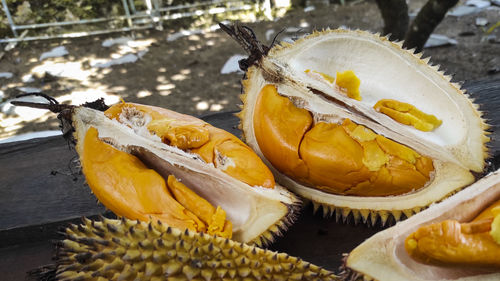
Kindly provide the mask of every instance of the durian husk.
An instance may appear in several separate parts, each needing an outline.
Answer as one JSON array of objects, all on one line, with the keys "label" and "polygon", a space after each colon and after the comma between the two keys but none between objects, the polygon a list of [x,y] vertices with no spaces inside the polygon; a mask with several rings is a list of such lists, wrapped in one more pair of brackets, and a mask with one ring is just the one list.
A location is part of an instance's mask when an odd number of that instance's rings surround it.
[{"label": "durian husk", "polygon": [[57,264],[55,279],[60,281],[79,280],[99,281],[104,280],[326,280],[337,280],[336,276],[331,272],[285,253],[278,253],[224,238],[170,227],[160,222],[143,222],[124,219],[116,220],[103,218],[99,221],[83,220],[83,224],[69,226],[65,231],[66,238],[58,243]]},{"label": "durian husk", "polygon": [[165,170],[173,175],[214,206],[221,206],[233,226],[233,232],[232,239],[242,242],[266,245],[272,242],[275,236],[281,235],[295,219],[301,204],[300,200],[284,188],[278,185],[273,189],[248,185],[228,175],[211,164],[207,164],[196,155],[181,150],[163,143],[156,137],[144,132],[140,134],[135,129],[108,118],[103,113],[99,111],[84,107],[76,107],[71,109],[72,125],[75,131],[74,136],[77,142],[76,147],[77,152],[82,156],[84,136],[90,127],[96,128],[99,134],[99,138],[119,149],[133,154],[155,164],[156,168]]},{"label": "durian husk", "polygon": [[[404,50],[401,42],[391,42],[385,37],[358,30],[327,30],[314,33],[293,43],[282,43],[274,47],[254,65],[247,69],[241,97],[243,103],[242,110],[237,115],[241,121],[240,126],[247,144],[249,144],[271,169],[275,175],[276,180],[297,194],[311,201],[315,210],[322,209],[324,215],[344,220],[351,215],[356,222],[371,224],[379,222],[384,225],[389,221],[398,221],[419,212],[432,204],[450,196],[476,180],[470,171],[481,172],[484,168],[487,155],[488,127],[476,105],[464,93],[458,84],[450,82],[451,77],[444,74],[437,66],[429,65],[429,58],[421,59],[421,54],[414,54],[413,50]],[[340,115],[373,130],[377,133],[415,149],[418,153],[431,157],[435,168],[428,183],[420,190],[396,196],[374,197],[347,196],[328,193],[300,183],[276,170],[261,152],[253,131],[253,107],[260,91],[267,84],[274,84],[280,94],[288,96],[297,101],[296,105],[327,118],[331,115]],[[376,96],[377,89],[385,86],[394,96],[394,90],[389,86],[398,86],[401,92],[414,88],[421,88],[426,100],[417,100],[418,93],[414,93],[404,101],[414,105],[421,109],[428,109],[428,105],[439,101],[443,104],[434,104],[431,111],[444,120],[442,127],[447,126],[449,122],[459,122],[446,128],[446,134],[438,129],[440,135],[449,139],[449,144],[441,145],[425,140],[425,133],[418,132],[383,115],[375,112],[371,107],[341,95],[306,77],[303,69],[310,69],[328,73],[328,63],[336,65],[338,71],[351,70],[361,79],[361,96],[372,95]],[[366,112],[370,118],[353,114],[307,89],[311,87],[322,91],[327,95],[352,108],[359,112]],[[334,41],[339,47],[328,51],[310,49],[327,44],[329,40]],[[392,79],[381,74],[384,70],[388,70],[399,79]],[[318,52],[333,56],[320,59],[314,56]],[[385,62],[382,66],[369,65],[372,61]],[[338,52],[340,59],[338,62],[332,52]],[[321,66],[316,68],[306,64],[310,62]],[[427,93],[433,88],[436,93]],[[367,99],[374,100],[374,96]]]},{"label": "durian husk", "polygon": [[350,280],[362,277],[366,280],[444,280],[500,280],[500,272],[485,269],[469,268],[465,266],[443,266],[422,264],[412,259],[405,250],[404,243],[406,238],[420,227],[450,219],[465,222],[470,221],[491,204],[500,199],[500,171],[497,170],[472,185],[440,203],[432,206],[418,214],[383,231],[376,234],[354,249],[348,256],[345,263],[344,280]]}]

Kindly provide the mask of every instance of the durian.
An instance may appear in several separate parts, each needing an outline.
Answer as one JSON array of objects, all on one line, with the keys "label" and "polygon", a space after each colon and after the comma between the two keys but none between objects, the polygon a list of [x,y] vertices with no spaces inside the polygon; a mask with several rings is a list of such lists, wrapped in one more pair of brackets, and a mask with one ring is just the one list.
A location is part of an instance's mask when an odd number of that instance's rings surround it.
[{"label": "durian", "polygon": [[391,216],[396,221],[408,217],[453,194],[475,180],[473,173],[481,173],[485,166],[487,134],[487,127],[477,107],[457,85],[420,55],[402,48],[402,44],[369,32],[340,29],[316,32],[292,43],[282,43],[269,47],[259,43],[249,28],[236,24],[230,27],[221,25],[223,29],[239,42],[251,55],[240,63],[240,67],[246,70],[241,98],[243,105],[239,116],[245,140],[274,172],[277,181],[299,195],[311,201],[315,210],[322,208],[324,214],[344,218],[352,213],[354,218],[372,224],[380,221],[384,225]]},{"label": "durian", "polygon": [[69,226],[65,231],[65,239],[59,242],[56,260],[55,279],[60,281],[79,280],[97,281],[102,280],[325,280],[337,280],[336,276],[331,272],[287,254],[274,252],[225,238],[174,228],[158,222],[144,222],[125,219],[117,220],[103,218],[99,221],[83,220],[83,224]]},{"label": "durian", "polygon": [[145,221],[160,220],[171,226],[226,237],[242,242],[264,244],[271,242],[275,235],[281,235],[297,215],[300,202],[293,194],[275,183],[272,174],[251,149],[232,134],[212,126],[196,118],[157,107],[127,103],[120,103],[109,108],[104,112],[84,106],[64,106],[51,101],[46,107],[59,112],[65,128],[72,128],[83,172],[91,189],[99,201],[118,216]]},{"label": "durian", "polygon": [[[345,260],[345,270],[342,277],[346,280],[350,280],[362,277],[366,280],[494,280],[500,280],[499,254],[500,244],[495,245],[491,238],[485,237],[478,237],[479,243],[468,249],[469,253],[464,256],[460,255],[460,249],[465,249],[460,245],[473,237],[462,233],[475,232],[467,228],[474,227],[469,222],[475,218],[480,220],[490,215],[487,208],[493,209],[500,202],[500,170],[488,175],[477,182],[440,203],[434,205],[410,218],[374,235],[353,250]],[[410,240],[414,238],[414,233],[420,229],[425,231],[431,227],[435,228],[440,239],[452,239],[436,244],[438,252],[443,251],[458,258],[456,263],[446,262],[446,256],[440,261],[423,256],[413,251]],[[447,227],[457,227],[461,229],[447,229]],[[491,234],[484,233],[480,236],[486,236]],[[482,244],[483,248],[476,248]],[[482,255],[475,258],[475,254]],[[451,243],[449,249],[447,243]],[[493,247],[488,248],[486,244]],[[418,247],[423,245],[412,245]]]}]

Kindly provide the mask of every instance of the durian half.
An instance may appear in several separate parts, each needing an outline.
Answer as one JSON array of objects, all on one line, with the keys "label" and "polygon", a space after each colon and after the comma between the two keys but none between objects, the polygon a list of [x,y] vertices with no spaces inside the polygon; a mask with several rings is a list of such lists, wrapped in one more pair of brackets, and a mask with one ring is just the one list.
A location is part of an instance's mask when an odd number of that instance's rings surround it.
[{"label": "durian half", "polygon": [[374,235],[353,250],[346,259],[344,276],[345,280],[355,280],[360,277],[366,280],[478,280],[500,280],[500,271],[493,269],[479,269],[465,265],[455,266],[444,266],[423,264],[410,257],[405,249],[405,239],[412,233],[421,227],[448,220],[456,220],[460,222],[469,222],[490,205],[500,199],[500,171],[496,171],[483,178],[472,185],[440,203],[434,205],[410,218]]},{"label": "durian half", "polygon": [[[248,67],[243,84],[242,111],[238,114],[245,140],[271,168],[277,181],[299,195],[313,202],[315,209],[322,207],[325,215],[336,213],[337,218],[352,215],[356,221],[362,220],[374,223],[380,218],[383,225],[392,214],[396,221],[400,220],[403,214],[408,217],[432,204],[449,196],[474,181],[473,171],[479,173],[484,169],[486,156],[487,128],[476,105],[461,90],[459,85],[450,82],[450,78],[428,63],[430,59],[421,59],[421,55],[402,48],[402,44],[369,32],[339,29],[317,32],[291,43],[281,43],[270,48],[258,43],[248,28],[236,26],[223,28],[252,54],[248,59],[240,62],[240,66]],[[357,186],[352,186],[340,192],[328,190],[307,178],[307,173],[312,174],[315,161],[310,161],[305,168],[301,166],[307,154],[324,154],[313,159],[323,160],[330,157],[329,150],[346,151],[345,167],[354,162],[369,162],[377,158],[364,151],[363,159],[357,159],[341,144],[326,144],[312,152],[303,147],[306,137],[320,124],[330,128],[356,126],[364,132],[361,136],[372,140],[376,138],[409,148],[432,163],[432,169],[420,187],[407,186],[402,192],[385,195],[369,195],[374,189],[350,194]],[[430,131],[421,131],[373,108],[380,100],[394,100],[399,104],[411,106],[442,121],[441,125]],[[344,169],[342,161],[336,168],[314,171],[326,181],[331,181]],[[355,75],[360,81],[359,90],[360,98],[350,97],[351,84],[357,79],[349,78],[342,85],[339,80]],[[266,101],[262,102],[264,95],[274,91],[277,107]],[[337,135],[325,133],[317,143],[338,139]],[[310,119],[311,125],[298,126],[300,113]],[[285,171],[279,167],[294,161],[300,164]],[[357,169],[347,171],[346,179],[351,172],[352,180],[357,180]],[[280,157],[272,154],[279,150],[293,152]],[[283,124],[274,126],[270,125],[274,118]],[[359,148],[369,143],[357,143]],[[355,133],[347,131],[347,135],[352,137]],[[396,114],[405,113],[403,108]]]},{"label": "durian half", "polygon": [[[109,175],[108,170],[126,170],[121,174],[128,176],[127,181],[132,181],[141,174],[129,175],[128,169],[132,162],[126,161],[117,161],[108,166],[106,156],[93,146],[86,145],[97,142],[91,139],[97,137],[99,147],[103,145],[128,157],[132,157],[142,167],[138,173],[158,173],[157,178],[173,176],[191,190],[186,198],[193,196],[199,196],[210,203],[215,208],[224,210],[226,218],[232,225],[232,239],[242,242],[264,244],[273,241],[274,236],[282,234],[297,215],[300,202],[293,194],[277,184],[271,188],[250,185],[226,173],[223,168],[216,168],[213,163],[207,163],[197,154],[167,144],[146,128],[156,118],[168,122],[175,119],[186,123],[189,131],[191,123],[199,127],[210,126],[210,130],[226,134],[238,141],[237,138],[198,119],[161,108],[134,104],[123,103],[111,107],[106,114],[111,110],[118,114],[115,119],[110,118],[103,112],[83,106],[65,108],[60,114],[74,130],[73,135],[87,181],[97,198],[108,208],[120,216],[131,214],[132,219],[158,220],[171,215],[167,212],[173,208],[169,202],[177,206],[177,202],[160,200],[174,191],[154,190],[147,176],[145,182],[141,188],[127,182],[120,186],[120,178],[102,178]],[[226,161],[226,166],[237,168],[231,157],[222,156],[216,151],[214,157],[224,158],[217,161]],[[138,210],[134,210],[134,203],[138,201],[148,203]],[[182,217],[190,211],[186,208],[179,207]],[[181,138],[185,137],[182,130],[177,136]]]}]

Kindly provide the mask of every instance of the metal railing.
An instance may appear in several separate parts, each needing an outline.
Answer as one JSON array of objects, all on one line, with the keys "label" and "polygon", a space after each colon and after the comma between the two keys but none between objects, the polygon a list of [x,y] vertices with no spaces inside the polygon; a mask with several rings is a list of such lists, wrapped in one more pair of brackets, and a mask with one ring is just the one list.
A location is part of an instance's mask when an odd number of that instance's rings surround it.
[{"label": "metal railing", "polygon": [[[110,33],[115,32],[122,32],[145,29],[154,28],[162,29],[162,21],[171,20],[189,17],[211,14],[216,14],[235,11],[258,9],[259,1],[245,0],[214,0],[197,3],[162,7],[158,0],[144,0],[146,9],[141,11],[136,10],[133,0],[122,0],[124,15],[120,15],[102,18],[88,19],[73,21],[69,21],[29,24],[16,24],[9,10],[6,0],[1,0],[3,9],[14,38],[6,38],[0,39],[0,43],[9,43],[23,41],[27,41],[62,38],[70,38]],[[92,31],[80,32],[74,32],[51,35],[26,36],[28,30],[35,29],[76,25],[102,23],[111,21],[125,21],[127,26]],[[21,30],[25,30],[20,34],[17,32]]]}]

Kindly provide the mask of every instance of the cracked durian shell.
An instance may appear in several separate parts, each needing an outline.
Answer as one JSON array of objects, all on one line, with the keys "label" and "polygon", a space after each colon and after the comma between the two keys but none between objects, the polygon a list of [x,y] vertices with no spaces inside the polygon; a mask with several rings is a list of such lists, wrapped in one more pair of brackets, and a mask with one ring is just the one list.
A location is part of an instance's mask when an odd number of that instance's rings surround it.
[{"label": "cracked durian shell", "polygon": [[362,277],[366,280],[445,280],[500,280],[500,272],[496,271],[475,269],[464,266],[449,267],[422,264],[412,259],[407,253],[404,246],[405,239],[420,227],[448,220],[456,220],[460,222],[469,222],[488,206],[500,199],[500,171],[497,170],[472,185],[440,203],[432,206],[418,214],[390,228],[376,234],[354,249],[349,255],[345,263],[346,272],[344,276],[346,280],[355,280]]},{"label": "cracked durian shell", "polygon": [[[460,88],[458,84],[450,82],[450,77],[439,71],[438,66],[429,65],[429,59],[421,59],[421,54],[414,54],[412,50],[404,50],[401,43],[390,41],[384,37],[359,30],[355,31],[341,29],[316,32],[291,44],[285,43],[275,46],[254,65],[248,68],[243,84],[242,111],[238,114],[245,140],[264,160],[275,174],[276,180],[297,194],[312,201],[316,210],[322,207],[324,215],[336,214],[336,218],[352,215],[356,222],[361,220],[375,224],[379,217],[383,225],[391,215],[397,222],[404,215],[409,217],[430,205],[447,197],[474,181],[473,172],[482,172],[487,154],[485,144],[489,139],[485,132],[488,127],[482,119],[477,107]],[[307,109],[313,116],[314,120],[324,120],[334,122],[347,118],[372,130],[376,133],[409,147],[433,160],[434,170],[429,181],[419,190],[400,195],[383,197],[338,195],[321,191],[298,182],[274,168],[263,154],[255,137],[253,121],[256,101],[262,88],[268,84],[274,85],[281,96],[288,97],[297,107]],[[382,99],[393,99],[413,105],[417,108],[436,116],[443,121],[441,126],[431,132],[423,132],[402,124],[373,109],[373,104]],[[361,81],[360,90],[362,101],[349,98],[336,89],[310,77],[304,72],[308,69],[331,75],[351,69]]]},{"label": "cracked durian shell", "polygon": [[[76,150],[81,156],[83,149],[83,140],[88,129],[92,127],[97,129],[99,138],[118,149],[133,154],[146,163],[153,164],[155,170],[161,169],[173,175],[200,196],[215,206],[220,206],[226,213],[227,219],[231,221],[233,228],[232,239],[242,242],[255,243],[259,245],[268,243],[273,241],[275,235],[281,235],[293,221],[297,213],[300,202],[294,195],[281,186],[277,185],[273,189],[249,185],[232,177],[204,161],[196,155],[165,144],[156,136],[151,135],[143,126],[147,126],[147,120],[138,120],[136,116],[130,116],[130,120],[124,124],[106,117],[103,112],[84,107],[73,107],[71,117],[75,131],[74,136],[77,141]],[[195,118],[189,116],[178,114],[187,118]]]}]

